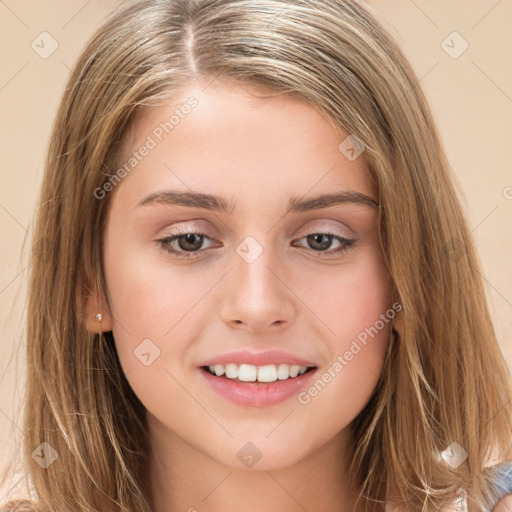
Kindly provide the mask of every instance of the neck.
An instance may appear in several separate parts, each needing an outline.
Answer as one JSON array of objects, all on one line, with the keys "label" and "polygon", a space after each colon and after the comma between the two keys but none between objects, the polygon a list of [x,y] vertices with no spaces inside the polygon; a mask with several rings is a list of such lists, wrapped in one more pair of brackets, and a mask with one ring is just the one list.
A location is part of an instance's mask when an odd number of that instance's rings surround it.
[{"label": "neck", "polygon": [[251,469],[242,469],[223,464],[187,443],[156,420],[148,418],[150,441],[149,471],[152,508],[153,512],[224,512],[227,506],[234,510],[243,510],[247,512],[283,512],[300,512],[318,510],[329,510],[335,512],[359,512],[363,510],[363,499],[357,501],[357,486],[349,482],[347,461],[344,455],[348,437],[348,429],[344,430],[324,445],[312,448],[308,456],[286,467],[275,464],[270,470],[258,469],[258,463]]}]

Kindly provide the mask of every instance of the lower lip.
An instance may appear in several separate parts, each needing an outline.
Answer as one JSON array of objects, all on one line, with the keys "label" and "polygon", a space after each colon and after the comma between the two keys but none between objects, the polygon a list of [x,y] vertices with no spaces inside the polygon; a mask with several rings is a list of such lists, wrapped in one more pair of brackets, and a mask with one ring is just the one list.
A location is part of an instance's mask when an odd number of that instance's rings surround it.
[{"label": "lower lip", "polygon": [[296,377],[283,380],[277,380],[271,383],[247,382],[243,382],[236,379],[230,379],[226,377],[218,377],[211,374],[206,369],[200,368],[200,370],[206,380],[213,390],[236,404],[253,407],[264,407],[280,403],[299,393],[316,372],[316,368]]}]

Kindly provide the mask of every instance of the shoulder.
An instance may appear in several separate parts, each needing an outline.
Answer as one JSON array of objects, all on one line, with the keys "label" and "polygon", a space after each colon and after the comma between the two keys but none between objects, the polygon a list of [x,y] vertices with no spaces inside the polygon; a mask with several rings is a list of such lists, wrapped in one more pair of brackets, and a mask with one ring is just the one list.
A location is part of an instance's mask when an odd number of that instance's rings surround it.
[{"label": "shoulder", "polygon": [[512,461],[506,461],[488,468],[493,477],[493,483],[498,496],[498,500],[492,512],[512,512]]},{"label": "shoulder", "polygon": [[487,468],[487,472],[488,470],[492,476],[494,485],[496,489],[502,496],[507,494],[512,493],[512,460],[510,461],[505,461],[493,466]]},{"label": "shoulder", "polygon": [[492,512],[512,512],[512,494],[509,494],[504,497],[500,499],[494,508]]},{"label": "shoulder", "polygon": [[[499,462],[501,463],[488,466],[485,469],[491,477],[491,481],[494,488],[495,502],[494,507],[487,512],[512,512],[512,460]],[[463,503],[455,503],[443,512],[452,512],[460,510],[467,510],[467,500],[463,497]],[[386,502],[385,512],[404,512],[399,506],[393,506],[390,502]]]}]

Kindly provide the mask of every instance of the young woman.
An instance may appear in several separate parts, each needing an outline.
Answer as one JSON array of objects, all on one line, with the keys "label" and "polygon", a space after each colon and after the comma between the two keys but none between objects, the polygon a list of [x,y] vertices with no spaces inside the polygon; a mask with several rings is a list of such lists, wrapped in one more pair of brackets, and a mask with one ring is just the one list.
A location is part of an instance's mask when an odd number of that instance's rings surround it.
[{"label": "young woman", "polygon": [[28,375],[26,399],[24,460],[34,494],[29,501],[6,503],[2,510],[171,512],[182,511],[362,511],[507,510],[506,495],[512,491],[512,396],[510,375],[498,345],[486,305],[479,262],[436,126],[415,74],[395,43],[362,3],[329,0],[138,0],[128,3],[99,29],[77,62],[62,99],[51,140],[37,216],[28,309]]}]

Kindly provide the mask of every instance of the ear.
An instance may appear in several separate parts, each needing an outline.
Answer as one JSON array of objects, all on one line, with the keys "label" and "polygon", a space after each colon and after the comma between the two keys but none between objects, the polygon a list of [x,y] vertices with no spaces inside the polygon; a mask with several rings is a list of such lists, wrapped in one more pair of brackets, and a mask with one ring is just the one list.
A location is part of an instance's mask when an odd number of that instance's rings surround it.
[{"label": "ear", "polygon": [[399,334],[402,339],[403,336],[404,326],[403,309],[399,311],[398,311],[395,316],[393,320],[393,327],[395,331]]},{"label": "ear", "polygon": [[402,305],[398,311],[397,310],[393,319],[392,328],[403,338],[404,328],[404,316],[403,305],[400,298],[398,291],[395,286],[393,297],[393,305],[398,304]]},{"label": "ear", "polygon": [[91,288],[85,285],[84,289],[84,293],[82,296],[80,317],[87,330],[92,333],[99,333],[111,331],[113,326],[112,314],[104,293],[96,288]]}]

